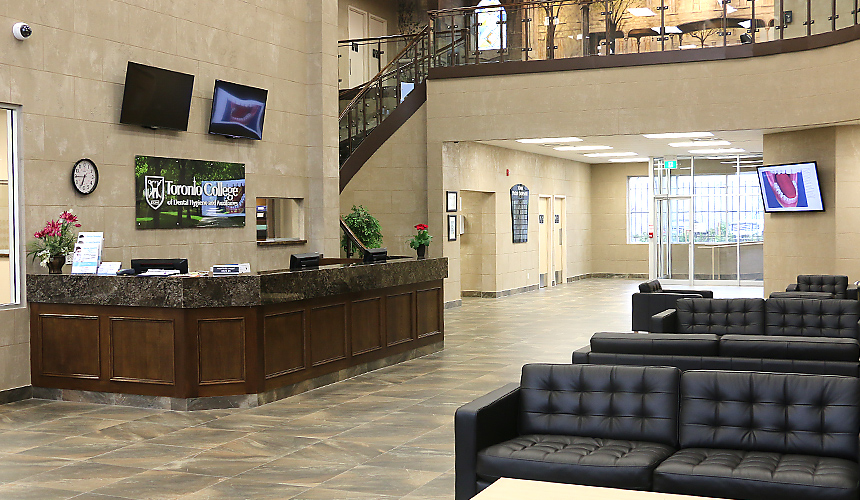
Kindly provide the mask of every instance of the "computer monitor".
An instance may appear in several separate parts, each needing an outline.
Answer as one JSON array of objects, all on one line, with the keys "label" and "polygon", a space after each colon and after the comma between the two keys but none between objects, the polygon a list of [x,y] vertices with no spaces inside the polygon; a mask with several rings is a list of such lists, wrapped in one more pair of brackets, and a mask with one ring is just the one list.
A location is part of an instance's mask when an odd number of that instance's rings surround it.
[{"label": "computer monitor", "polygon": [[184,258],[176,258],[174,259],[131,259],[131,266],[135,271],[136,274],[141,274],[151,269],[168,270],[177,270],[182,274],[188,274],[188,261]]},{"label": "computer monitor", "polygon": [[318,268],[321,256],[319,253],[306,253],[304,254],[292,254],[290,260],[290,271],[296,271],[306,269]]},{"label": "computer monitor", "polygon": [[363,257],[363,262],[366,263],[385,262],[388,257],[387,252],[387,248],[374,248],[365,250]]}]

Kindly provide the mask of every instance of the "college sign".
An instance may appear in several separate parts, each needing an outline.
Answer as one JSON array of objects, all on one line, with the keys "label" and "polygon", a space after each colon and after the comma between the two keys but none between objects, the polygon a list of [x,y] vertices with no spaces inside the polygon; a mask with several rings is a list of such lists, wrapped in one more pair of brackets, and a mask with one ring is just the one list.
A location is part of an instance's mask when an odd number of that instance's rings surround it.
[{"label": "college sign", "polygon": [[245,225],[245,164],[144,156],[135,156],[136,193],[136,224],[139,229],[214,227],[241,227]]}]

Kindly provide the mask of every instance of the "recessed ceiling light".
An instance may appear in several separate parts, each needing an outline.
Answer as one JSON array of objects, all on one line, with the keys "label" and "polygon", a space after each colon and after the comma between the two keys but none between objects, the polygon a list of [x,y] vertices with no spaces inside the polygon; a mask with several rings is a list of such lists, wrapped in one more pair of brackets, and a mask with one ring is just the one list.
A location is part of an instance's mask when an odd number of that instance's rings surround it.
[{"label": "recessed ceiling light", "polygon": [[644,134],[643,137],[650,139],[674,139],[691,138],[714,137],[714,134],[709,132],[688,132],[686,133],[672,133],[650,134]]},{"label": "recessed ceiling light", "polygon": [[555,144],[573,142],[582,142],[583,139],[575,137],[561,137],[559,138],[544,138],[522,139],[518,139],[517,142],[528,144]]},{"label": "recessed ceiling light", "polygon": [[[683,32],[682,30],[675,26],[665,26],[665,34],[682,34]],[[661,33],[661,31],[660,27],[651,27],[652,30],[659,34]]]},{"label": "recessed ceiling light", "polygon": [[649,8],[629,8],[626,10],[634,16],[639,17],[647,17],[654,16],[658,15]]},{"label": "recessed ceiling light", "polygon": [[745,160],[741,161],[723,161],[720,163],[725,164],[730,164],[734,165],[737,164],[744,165],[763,164],[763,160]]},{"label": "recessed ceiling light", "polygon": [[668,146],[678,148],[683,148],[705,146],[728,146],[732,144],[728,141],[722,140],[705,140],[701,141],[695,141],[674,143],[670,143]]},{"label": "recessed ceiling light", "polygon": [[684,50],[692,49],[696,49],[701,48],[697,45],[693,44],[686,44],[688,45],[683,45],[679,46],[679,49]]},{"label": "recessed ceiling light", "polygon": [[689,153],[694,154],[718,154],[739,153],[747,151],[741,148],[718,148],[716,149],[703,149],[689,150]]},{"label": "recessed ceiling light", "polygon": [[649,158],[645,157],[638,157],[634,158],[614,158],[607,160],[610,162],[615,162],[622,163],[620,162],[629,163],[634,163],[649,162]]},{"label": "recessed ceiling light", "polygon": [[586,151],[607,150],[614,149],[609,146],[560,146],[553,149],[560,151]]},{"label": "recessed ceiling light", "polygon": [[634,152],[617,152],[613,153],[588,153],[583,156],[596,158],[599,157],[623,157],[638,156],[638,154]]}]

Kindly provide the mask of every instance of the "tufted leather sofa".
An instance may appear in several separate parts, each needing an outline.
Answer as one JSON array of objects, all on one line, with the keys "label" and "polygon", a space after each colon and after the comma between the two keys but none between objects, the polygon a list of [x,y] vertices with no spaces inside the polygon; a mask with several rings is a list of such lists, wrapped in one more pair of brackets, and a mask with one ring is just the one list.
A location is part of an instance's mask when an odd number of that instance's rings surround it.
[{"label": "tufted leather sofa", "polygon": [[458,408],[455,417],[455,500],[468,500],[499,477],[505,477],[750,500],[778,500],[808,498],[831,500],[857,499],[860,470],[858,463],[858,434],[860,430],[860,379],[840,376],[714,371],[679,371],[675,368],[589,365],[525,365],[520,384],[511,384]]},{"label": "tufted leather sofa", "polygon": [[574,363],[674,366],[684,370],[703,369],[771,371],[860,376],[860,329],[860,302],[853,300],[781,299],[679,299],[676,310],[665,311],[654,316],[652,333],[637,334],[599,332],[593,336],[589,345],[572,353]]},{"label": "tufted leather sofa", "polygon": [[680,298],[713,298],[713,292],[708,290],[675,290],[663,289],[658,279],[639,284],[639,293],[632,294],[632,331],[650,331],[650,322],[653,315],[666,310],[675,308],[676,301]]},{"label": "tufted leather sofa", "polygon": [[842,299],[858,299],[858,288],[853,286],[849,287],[848,281],[848,277],[843,275],[797,275],[797,283],[789,285],[786,289],[786,292],[824,292],[832,294],[833,298]]}]

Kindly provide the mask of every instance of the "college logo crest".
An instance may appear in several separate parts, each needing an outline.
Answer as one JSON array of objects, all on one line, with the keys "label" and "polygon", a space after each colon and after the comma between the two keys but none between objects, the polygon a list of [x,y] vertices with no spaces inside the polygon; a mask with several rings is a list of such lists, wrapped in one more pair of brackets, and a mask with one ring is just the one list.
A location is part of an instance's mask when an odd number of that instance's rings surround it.
[{"label": "college logo crest", "polygon": [[164,199],[165,178],[161,176],[145,176],[144,183],[144,198],[148,205],[154,210],[158,210],[158,208],[162,206]]}]

